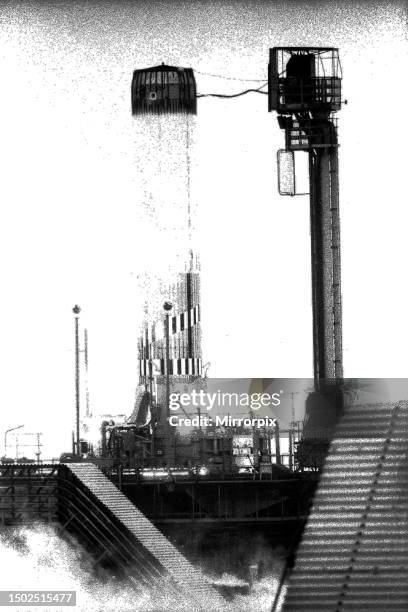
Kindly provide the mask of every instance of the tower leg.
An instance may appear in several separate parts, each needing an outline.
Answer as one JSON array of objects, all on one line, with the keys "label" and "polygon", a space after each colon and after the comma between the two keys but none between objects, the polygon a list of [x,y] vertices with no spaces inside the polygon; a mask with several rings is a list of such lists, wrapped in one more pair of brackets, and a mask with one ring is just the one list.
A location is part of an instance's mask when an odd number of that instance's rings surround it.
[{"label": "tower leg", "polygon": [[341,269],[340,264],[340,230],[337,147],[317,147],[309,152],[310,201],[311,225],[312,298],[313,316],[314,378],[314,392],[307,397],[303,435],[297,449],[298,462],[305,467],[321,468],[329,446],[334,426],[343,406],[342,380],[343,376],[342,357]]},{"label": "tower leg", "polygon": [[311,233],[312,288],[314,365],[315,389],[320,389],[322,385],[339,383],[343,377],[342,354],[341,274],[340,259],[340,230],[338,186],[338,160],[336,147],[312,149],[309,154]]}]

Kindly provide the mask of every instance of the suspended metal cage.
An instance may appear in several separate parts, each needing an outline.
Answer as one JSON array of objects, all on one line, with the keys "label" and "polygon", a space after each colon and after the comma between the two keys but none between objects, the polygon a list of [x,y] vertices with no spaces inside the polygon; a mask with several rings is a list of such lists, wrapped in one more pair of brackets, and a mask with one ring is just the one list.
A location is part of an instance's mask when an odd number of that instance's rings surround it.
[{"label": "suspended metal cage", "polygon": [[337,48],[286,47],[275,47],[270,50],[268,81],[269,101],[268,110],[286,114],[305,111],[316,112],[316,111],[335,112],[341,108],[341,67]]},{"label": "suspended metal cage", "polygon": [[174,114],[179,113],[196,114],[196,84],[193,69],[169,66],[164,64],[158,66],[134,71],[131,88],[132,108],[132,115],[147,114],[160,114],[165,113]]}]

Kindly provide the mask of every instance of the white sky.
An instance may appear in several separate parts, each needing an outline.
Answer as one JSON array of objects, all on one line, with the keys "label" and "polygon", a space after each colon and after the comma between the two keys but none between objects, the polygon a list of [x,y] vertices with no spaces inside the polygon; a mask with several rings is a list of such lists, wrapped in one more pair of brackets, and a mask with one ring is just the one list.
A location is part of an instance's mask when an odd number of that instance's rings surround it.
[{"label": "white sky", "polygon": [[[285,45],[339,46],[344,74],[344,96],[350,103],[340,112],[340,188],[343,256],[344,364],[346,377],[407,376],[408,296],[406,277],[408,215],[405,188],[407,29],[402,3],[340,2],[205,2],[187,3],[79,2],[1,2],[0,95],[1,212],[0,241],[3,298],[0,304],[1,346],[0,431],[25,423],[25,431],[44,431],[45,457],[69,448],[74,409],[72,305],[80,303],[89,333],[91,401],[96,412],[128,413],[132,410],[137,368],[137,340],[144,298],[138,278],[168,245],[168,237],[153,244],[144,228],[143,180],[139,169],[151,167],[141,151],[140,125],[130,116],[130,83],[133,69],[162,63],[193,67],[197,71],[238,77],[266,79],[269,47]],[[309,219],[308,197],[284,198],[277,194],[276,151],[285,144],[274,115],[267,112],[267,96],[251,94],[235,100],[199,99],[197,117],[192,123],[193,153],[192,194],[197,210],[196,223],[202,270],[203,349],[212,377],[312,376]],[[199,92],[237,92],[249,85],[196,74]],[[152,154],[151,169],[159,162]]]}]

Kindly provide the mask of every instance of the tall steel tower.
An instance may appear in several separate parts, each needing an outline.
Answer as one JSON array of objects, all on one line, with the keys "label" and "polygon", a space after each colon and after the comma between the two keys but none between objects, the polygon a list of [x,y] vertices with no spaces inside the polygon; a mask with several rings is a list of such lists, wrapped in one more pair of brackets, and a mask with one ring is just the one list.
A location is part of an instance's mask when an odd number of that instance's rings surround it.
[{"label": "tall steel tower", "polygon": [[269,111],[277,111],[279,125],[285,132],[285,149],[278,152],[279,192],[283,195],[296,195],[295,151],[308,152],[309,164],[312,289],[315,398],[315,410],[314,427],[328,427],[328,411],[336,416],[342,405],[341,381],[343,376],[342,355],[342,317],[341,294],[340,237],[337,122],[334,116],[341,106],[341,68],[337,48],[289,47],[275,47],[270,50],[269,73]]}]

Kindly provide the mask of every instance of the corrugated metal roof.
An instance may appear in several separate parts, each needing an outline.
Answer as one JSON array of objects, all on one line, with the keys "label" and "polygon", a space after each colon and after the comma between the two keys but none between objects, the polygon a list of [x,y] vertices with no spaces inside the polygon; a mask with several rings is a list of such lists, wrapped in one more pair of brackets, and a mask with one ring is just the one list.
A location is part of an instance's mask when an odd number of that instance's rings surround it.
[{"label": "corrugated metal roof", "polygon": [[369,611],[380,610],[384,612],[408,611],[408,402],[404,401],[394,404],[374,404],[347,407],[337,426],[310,514],[296,558],[295,566],[290,577],[283,610],[287,612],[302,610],[337,612],[362,608]]}]

